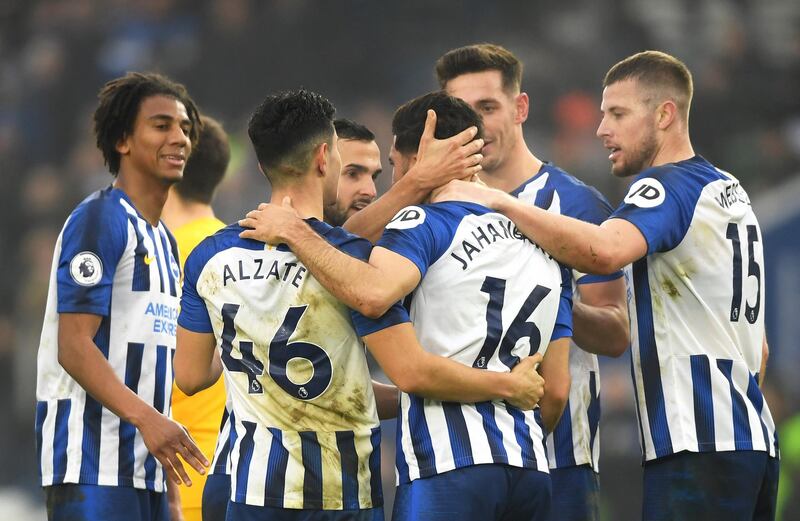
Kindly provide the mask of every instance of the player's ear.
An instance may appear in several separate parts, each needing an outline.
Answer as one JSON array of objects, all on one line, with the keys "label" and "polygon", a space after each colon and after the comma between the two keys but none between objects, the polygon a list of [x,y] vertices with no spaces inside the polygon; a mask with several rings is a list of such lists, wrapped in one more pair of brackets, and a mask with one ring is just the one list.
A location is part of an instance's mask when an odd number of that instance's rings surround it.
[{"label": "player's ear", "polygon": [[657,127],[661,130],[666,130],[675,120],[677,116],[677,107],[674,101],[670,100],[665,100],[656,108],[656,119]]},{"label": "player's ear", "polygon": [[119,154],[124,155],[128,154],[130,151],[129,136],[125,135],[117,143],[115,147],[116,150]]},{"label": "player's ear", "polygon": [[328,169],[329,153],[329,146],[327,142],[323,142],[315,148],[314,157],[314,165],[317,172],[320,176],[324,177],[327,173]]},{"label": "player's ear", "polygon": [[516,107],[515,122],[517,124],[523,123],[527,120],[529,112],[529,102],[530,104],[528,93],[522,92],[514,98]]}]

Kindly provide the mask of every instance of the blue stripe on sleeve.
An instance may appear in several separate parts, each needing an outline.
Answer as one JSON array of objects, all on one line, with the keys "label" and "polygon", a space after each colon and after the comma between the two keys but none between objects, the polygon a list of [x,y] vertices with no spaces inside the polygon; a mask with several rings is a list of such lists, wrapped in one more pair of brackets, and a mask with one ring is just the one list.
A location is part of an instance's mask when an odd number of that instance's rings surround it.
[{"label": "blue stripe on sleeve", "polygon": [[316,433],[313,431],[303,431],[299,433],[301,444],[301,448],[303,465],[305,472],[303,486],[303,509],[318,509],[322,508],[323,502],[323,478],[322,471],[321,450]]},{"label": "blue stripe on sleeve", "polygon": [[354,310],[350,310],[350,314],[353,325],[356,332],[360,337],[363,337],[399,324],[410,322],[410,318],[407,310],[403,307],[401,303],[397,302],[383,315],[376,319],[369,318]]},{"label": "blue stripe on sleeve", "polygon": [[691,355],[690,360],[693,391],[694,415],[698,450],[702,452],[712,452],[716,450],[713,396],[709,358],[705,355]]}]

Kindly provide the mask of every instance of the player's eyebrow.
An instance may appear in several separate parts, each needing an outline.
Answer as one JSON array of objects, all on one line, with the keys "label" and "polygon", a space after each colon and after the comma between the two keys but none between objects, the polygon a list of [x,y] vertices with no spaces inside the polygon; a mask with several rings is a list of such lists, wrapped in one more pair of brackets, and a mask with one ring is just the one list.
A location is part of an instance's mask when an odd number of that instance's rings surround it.
[{"label": "player's eyebrow", "polygon": [[356,170],[360,172],[365,172],[369,170],[365,165],[363,165],[356,163],[350,163],[346,165],[345,164],[345,168],[351,168]]},{"label": "player's eyebrow", "polygon": [[[148,120],[158,120],[166,122],[172,122],[179,118],[177,118],[169,114],[155,114],[148,117]],[[186,118],[180,118],[179,121],[180,124],[186,124],[191,125],[191,121],[188,117]]]}]

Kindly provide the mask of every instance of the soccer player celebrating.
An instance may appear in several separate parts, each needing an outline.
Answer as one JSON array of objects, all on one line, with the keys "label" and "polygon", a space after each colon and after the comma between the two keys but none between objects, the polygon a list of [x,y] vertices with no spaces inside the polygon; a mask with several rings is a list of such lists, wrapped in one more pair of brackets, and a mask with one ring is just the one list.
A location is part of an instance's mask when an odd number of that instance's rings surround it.
[{"label": "soccer player celebrating", "polygon": [[339,180],[336,205],[324,207],[324,221],[333,226],[342,226],[348,219],[373,202],[376,197],[375,179],[382,173],[380,152],[373,133],[365,126],[350,120],[341,118],[334,121],[334,125],[338,138],[338,146],[342,162],[342,169]]},{"label": "soccer player celebrating", "polygon": [[605,76],[602,106],[603,118],[596,133],[610,152],[611,170],[617,176],[636,176],[621,206],[599,227],[524,205],[503,193],[459,182],[449,185],[441,194],[442,200],[467,198],[487,204],[513,219],[524,233],[562,261],[588,273],[611,273],[630,263],[633,297],[631,304],[633,373],[644,457],[644,520],[774,519],[778,477],[777,444],[774,423],[759,386],[764,377],[768,350],[764,333],[763,289],[764,283],[762,236],[746,192],[736,178],[695,154],[689,137],[688,120],[693,88],[691,74],[683,62],[663,52],[647,51],[630,56],[613,66]]},{"label": "soccer player celebrating", "polygon": [[[446,92],[467,102],[481,115],[485,130],[481,178],[487,185],[507,192],[524,202],[558,213],[600,225],[610,214],[613,209],[599,192],[552,164],[539,160],[526,145],[522,125],[527,120],[530,101],[527,94],[521,91],[522,64],[514,54],[501,46],[490,44],[477,44],[451,50],[438,59],[435,71],[440,85]],[[552,521],[589,521],[599,519],[599,454],[600,386],[597,354],[619,357],[630,345],[625,283],[621,271],[606,275],[588,275],[573,270],[573,281],[579,297],[573,305],[574,341],[580,349],[573,348],[570,355],[571,388],[569,401],[561,420],[548,437],[547,445],[553,490]]]},{"label": "soccer player celebrating", "polygon": [[38,359],[36,433],[41,476],[50,519],[166,520],[170,517],[164,478],[168,478],[171,507],[177,506],[176,483],[191,483],[177,454],[202,474],[209,463],[182,427],[168,417],[172,382],[172,367],[180,278],[175,241],[159,220],[170,186],[180,180],[200,127],[197,109],[184,87],[156,74],[130,73],[107,83],[99,93],[99,103],[94,115],[96,141],[115,180],[111,186],[91,195],[71,213],[57,241]]},{"label": "soccer player celebrating", "polygon": [[[231,394],[234,420],[231,450],[231,495],[227,519],[307,519],[324,514],[327,519],[383,519],[378,448],[380,434],[375,399],[363,350],[347,310],[317,280],[286,245],[271,246],[243,237],[243,227],[232,225],[203,241],[187,259],[178,331],[178,347],[175,360],[177,385],[189,395],[213,383],[224,369]],[[347,257],[369,258],[371,243],[319,221],[325,205],[335,202],[341,162],[333,122],[334,107],[323,96],[303,90],[268,96],[251,117],[248,130],[261,168],[273,186],[271,201],[292,197],[313,236]],[[372,353],[399,387],[448,400],[505,398],[523,408],[532,408],[541,397],[543,382],[533,369],[540,357],[526,357],[511,373],[482,371],[425,353],[417,343],[404,308],[395,303],[381,322],[391,331],[392,349]],[[218,344],[222,357],[213,356]]]},{"label": "soccer player celebrating", "polygon": [[[390,222],[367,264],[339,252],[313,233],[288,207],[267,206],[250,213],[244,223],[256,229],[244,234],[289,244],[307,266],[331,292],[355,308],[374,318],[411,291],[410,314],[421,343],[428,351],[481,370],[505,372],[516,366],[521,356],[544,352],[541,371],[548,385],[538,411],[524,411],[501,401],[471,400],[478,403],[458,404],[449,400],[468,401],[468,394],[440,401],[412,391],[402,394],[398,433],[398,490],[392,519],[546,519],[550,509],[550,483],[543,443],[543,424],[551,430],[562,413],[569,391],[568,355],[571,321],[569,276],[556,262],[516,231],[511,222],[483,207],[470,204],[453,203],[406,207]],[[481,127],[480,118],[466,103],[441,92],[424,95],[397,109],[393,121],[394,142],[390,155],[397,183],[415,164],[428,110],[437,113],[437,135],[444,138],[471,126]],[[384,368],[380,354],[399,348],[385,317],[373,322],[362,317],[356,321],[357,329]]]},{"label": "soccer player celebrating", "polygon": [[[205,238],[226,225],[215,216],[211,203],[215,190],[224,177],[230,158],[230,147],[227,135],[219,122],[207,116],[201,116],[202,126],[197,143],[186,165],[182,180],[171,188],[162,213],[162,220],[174,235],[179,249],[181,268],[192,250]],[[185,426],[204,454],[215,454],[211,472],[208,476],[187,470],[193,485],[189,487],[180,486],[181,506],[184,521],[200,521],[204,519],[224,519],[229,491],[228,465],[225,432],[220,438],[223,442],[215,448],[221,424],[225,428],[228,424],[222,419],[225,412],[226,398],[224,382],[220,378],[213,386],[189,398],[174,385],[172,396],[172,413],[175,420]],[[204,503],[219,505],[216,512],[201,516],[201,510]],[[208,501],[203,500],[208,495]]]}]

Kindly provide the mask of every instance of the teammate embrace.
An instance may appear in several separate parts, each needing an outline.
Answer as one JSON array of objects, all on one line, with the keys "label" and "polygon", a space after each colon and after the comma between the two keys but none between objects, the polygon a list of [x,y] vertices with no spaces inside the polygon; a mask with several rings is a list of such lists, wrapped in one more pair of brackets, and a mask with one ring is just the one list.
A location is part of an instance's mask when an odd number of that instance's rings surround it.
[{"label": "teammate embrace", "polygon": [[[737,180],[694,154],[687,131],[692,77],[680,60],[651,50],[622,60],[606,75],[600,129],[615,175],[638,176],[616,212],[597,191],[531,153],[522,133],[531,100],[521,89],[522,63],[503,47],[483,43],[449,51],[435,65],[441,89],[398,107],[392,122],[393,187],[377,201],[374,180],[382,170],[373,133],[354,122],[334,119],[334,106],[321,95],[303,90],[268,95],[253,114],[247,127],[261,170],[272,185],[270,201],[202,241],[185,260],[182,281],[174,238],[160,220],[170,186],[180,181],[202,122],[184,88],[156,75],[130,75],[107,84],[95,115],[97,139],[116,181],[73,211],[57,244],[39,360],[37,439],[50,519],[162,520],[181,516],[175,483],[191,483],[182,460],[204,475],[209,463],[182,427],[168,418],[176,338],[153,324],[147,306],[179,311],[174,362],[175,384],[189,396],[224,378],[228,402],[203,505],[204,519],[383,519],[378,419],[398,415],[395,520],[598,520],[599,373],[596,355],[619,356],[631,345],[645,464],[644,519],[774,519],[777,484],[777,437],[762,391],[767,353],[761,297],[764,280],[761,230]],[[396,387],[371,382],[362,344],[367,347]],[[207,195],[200,199],[210,227],[217,229]],[[626,278],[634,299],[626,302]]]}]

